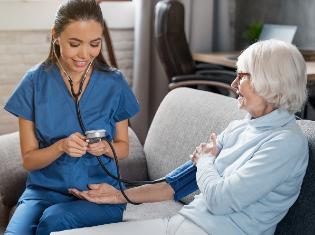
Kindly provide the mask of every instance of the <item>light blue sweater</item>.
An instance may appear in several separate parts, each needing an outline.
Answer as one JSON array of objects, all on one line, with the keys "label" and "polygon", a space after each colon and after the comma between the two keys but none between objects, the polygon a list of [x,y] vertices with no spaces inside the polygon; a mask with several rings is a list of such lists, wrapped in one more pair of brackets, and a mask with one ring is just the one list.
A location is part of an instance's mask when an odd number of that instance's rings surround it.
[{"label": "light blue sweater", "polygon": [[220,151],[216,159],[210,156],[204,156],[198,161],[196,178],[201,194],[197,195],[192,203],[184,207],[179,213],[188,218],[201,227],[210,234],[220,235],[257,234],[274,234],[277,223],[281,220],[298,197],[308,161],[308,142],[296,122],[294,116],[283,110],[278,109],[257,119],[252,119],[248,116],[242,120],[234,121],[217,137],[217,144]]}]

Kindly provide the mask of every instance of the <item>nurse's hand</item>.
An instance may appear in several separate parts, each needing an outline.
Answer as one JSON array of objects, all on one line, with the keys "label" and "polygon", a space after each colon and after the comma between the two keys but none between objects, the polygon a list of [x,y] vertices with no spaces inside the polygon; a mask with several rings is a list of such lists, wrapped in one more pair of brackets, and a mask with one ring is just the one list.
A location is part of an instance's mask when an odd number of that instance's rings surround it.
[{"label": "nurse's hand", "polygon": [[87,138],[81,134],[77,132],[70,135],[70,136],[64,139],[63,140],[61,143],[61,147],[62,151],[66,153],[72,157],[80,157],[86,154],[87,149],[87,145],[88,145],[85,140]]},{"label": "nurse's hand", "polygon": [[102,141],[96,143],[90,144],[89,144],[87,148],[87,152],[95,156],[100,156],[104,154],[107,155],[110,153],[110,149],[109,145],[106,141],[102,140]]},{"label": "nurse's hand", "polygon": [[80,199],[85,200],[83,199],[99,204],[117,204],[124,203],[126,202],[119,190],[118,190],[112,186],[105,183],[101,183],[103,184],[92,184],[88,185],[89,189],[90,190],[84,191],[80,191],[74,188],[70,188],[68,191],[73,195]]}]

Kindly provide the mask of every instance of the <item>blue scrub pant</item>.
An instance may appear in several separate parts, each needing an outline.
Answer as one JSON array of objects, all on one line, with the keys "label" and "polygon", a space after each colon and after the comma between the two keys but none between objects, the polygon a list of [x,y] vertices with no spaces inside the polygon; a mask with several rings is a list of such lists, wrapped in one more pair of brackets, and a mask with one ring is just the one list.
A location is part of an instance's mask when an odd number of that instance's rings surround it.
[{"label": "blue scrub pant", "polygon": [[165,177],[166,181],[173,189],[175,193],[173,199],[177,201],[195,191],[198,190],[198,186],[196,180],[196,173],[197,169],[193,162],[189,160],[184,164],[177,168],[171,172]]},{"label": "blue scrub pant", "polygon": [[85,200],[69,200],[55,204],[49,199],[45,200],[24,200],[20,201],[14,214],[11,219],[4,235],[48,235],[52,232],[76,228],[93,226],[122,221],[123,211],[125,207],[124,205],[101,205],[89,202]]}]

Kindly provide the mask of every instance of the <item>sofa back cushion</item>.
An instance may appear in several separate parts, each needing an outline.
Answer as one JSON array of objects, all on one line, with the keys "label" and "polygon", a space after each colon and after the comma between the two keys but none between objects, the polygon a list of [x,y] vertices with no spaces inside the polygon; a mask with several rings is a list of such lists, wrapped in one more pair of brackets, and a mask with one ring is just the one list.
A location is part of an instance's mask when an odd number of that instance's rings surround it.
[{"label": "sofa back cushion", "polygon": [[226,128],[229,122],[234,119],[241,119],[245,114],[239,111],[237,105],[237,100],[232,98],[208,92],[186,88],[179,88],[173,90],[164,98],[157,111],[152,122],[144,145],[144,151],[146,155],[149,178],[154,179],[164,176],[176,167],[189,160],[189,156],[194,150],[196,146],[203,142],[207,141],[211,132],[219,133]]}]

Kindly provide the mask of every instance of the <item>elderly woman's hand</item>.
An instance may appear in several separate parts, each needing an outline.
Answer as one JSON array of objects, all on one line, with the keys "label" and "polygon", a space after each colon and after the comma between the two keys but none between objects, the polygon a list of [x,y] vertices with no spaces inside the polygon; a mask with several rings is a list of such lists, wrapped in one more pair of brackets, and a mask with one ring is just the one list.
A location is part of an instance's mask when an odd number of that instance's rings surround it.
[{"label": "elderly woman's hand", "polygon": [[100,184],[90,184],[89,187],[90,190],[84,191],[80,191],[76,189],[72,188],[68,189],[69,193],[70,193],[78,198],[99,204],[117,204],[124,203],[125,201],[121,194],[119,190],[108,184],[104,183]]},{"label": "elderly woman's hand", "polygon": [[216,139],[217,137],[215,133],[211,133],[210,138],[210,142],[208,143],[202,143],[198,146],[196,148],[192,155],[190,155],[191,160],[196,164],[201,157],[206,156],[215,158],[217,155],[219,151],[216,144]]}]

